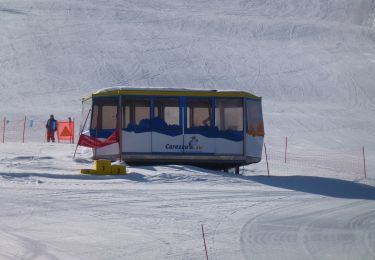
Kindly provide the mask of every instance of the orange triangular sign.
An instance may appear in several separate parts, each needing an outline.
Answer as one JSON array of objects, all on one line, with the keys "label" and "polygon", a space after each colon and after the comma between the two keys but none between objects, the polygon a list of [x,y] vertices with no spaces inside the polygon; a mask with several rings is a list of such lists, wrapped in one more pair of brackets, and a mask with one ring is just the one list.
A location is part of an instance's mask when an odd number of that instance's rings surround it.
[{"label": "orange triangular sign", "polygon": [[67,127],[65,127],[61,133],[60,136],[65,137],[70,137],[71,135],[71,133]]}]

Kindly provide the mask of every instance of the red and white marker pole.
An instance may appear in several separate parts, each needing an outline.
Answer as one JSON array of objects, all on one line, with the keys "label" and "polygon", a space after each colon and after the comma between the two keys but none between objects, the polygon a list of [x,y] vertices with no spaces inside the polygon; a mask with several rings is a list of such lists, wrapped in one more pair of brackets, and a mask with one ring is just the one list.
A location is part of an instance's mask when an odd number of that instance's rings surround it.
[{"label": "red and white marker pole", "polygon": [[284,160],[286,164],[287,160],[287,151],[288,139],[286,135],[285,142],[285,155],[284,156],[285,160]]},{"label": "red and white marker pole", "polygon": [[367,178],[366,167],[365,152],[365,148],[363,145],[362,149],[363,157],[363,162],[364,172],[365,180]]},{"label": "red and white marker pole", "polygon": [[23,130],[23,138],[22,142],[24,143],[25,139],[25,134],[26,122],[27,118],[26,115],[24,119]]},{"label": "red and white marker pole", "polygon": [[4,117],[3,130],[3,136],[2,141],[4,144],[5,140],[5,131],[6,121],[6,117]]}]

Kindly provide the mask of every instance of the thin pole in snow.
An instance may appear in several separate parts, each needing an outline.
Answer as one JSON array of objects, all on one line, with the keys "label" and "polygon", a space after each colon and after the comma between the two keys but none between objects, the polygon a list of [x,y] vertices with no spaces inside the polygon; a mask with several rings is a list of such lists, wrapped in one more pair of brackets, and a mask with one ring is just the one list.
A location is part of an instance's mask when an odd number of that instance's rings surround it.
[{"label": "thin pole in snow", "polygon": [[284,160],[286,164],[287,160],[287,151],[288,139],[286,135],[285,142],[285,157],[284,155],[285,159],[286,160]]},{"label": "thin pole in snow", "polygon": [[119,154],[119,159],[121,163],[123,161],[122,152],[122,97],[120,94],[118,104],[118,109],[117,128],[116,130],[118,134]]},{"label": "thin pole in snow", "polygon": [[[71,145],[72,144],[72,140],[74,137],[74,121],[73,119],[73,124],[71,119],[69,116],[68,120],[68,124],[70,135],[69,141]],[[72,127],[72,123],[73,125],[73,130]]]},{"label": "thin pole in snow", "polygon": [[56,121],[57,136],[58,144],[60,140],[59,132],[58,128],[59,130],[59,121]]},{"label": "thin pole in snow", "polygon": [[365,180],[367,178],[366,167],[365,152],[365,148],[363,145],[362,149],[363,155],[363,162],[364,172]]},{"label": "thin pole in snow", "polygon": [[203,224],[201,224],[202,233],[204,245],[205,248],[206,260],[208,260],[208,254],[206,244],[204,231]]},{"label": "thin pole in snow", "polygon": [[75,122],[74,117],[72,123],[73,123],[72,128],[73,128],[71,134],[72,134],[71,139],[72,144],[74,144],[75,130]]},{"label": "thin pole in snow", "polygon": [[268,159],[266,147],[265,142],[264,145],[265,152],[266,158],[266,162],[267,166],[268,178],[270,175],[269,168]]},{"label": "thin pole in snow", "polygon": [[90,109],[87,114],[84,124],[80,132],[79,138],[77,143],[73,157],[74,160],[77,150],[77,149],[79,145],[80,137],[82,134],[84,130],[89,116],[91,111],[91,109]]},{"label": "thin pole in snow", "polygon": [[24,144],[25,138],[25,134],[26,122],[27,118],[26,115],[24,119],[23,132],[23,137],[22,141]]},{"label": "thin pole in snow", "polygon": [[4,117],[3,130],[3,136],[2,141],[4,144],[5,140],[5,131],[6,121],[6,117]]}]

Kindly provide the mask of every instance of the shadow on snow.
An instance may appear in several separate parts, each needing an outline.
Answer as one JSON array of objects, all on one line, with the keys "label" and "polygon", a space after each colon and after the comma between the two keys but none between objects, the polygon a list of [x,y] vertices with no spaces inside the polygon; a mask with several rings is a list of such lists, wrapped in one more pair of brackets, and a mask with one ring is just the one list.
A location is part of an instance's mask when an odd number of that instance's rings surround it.
[{"label": "shadow on snow", "polygon": [[266,185],[281,188],[325,196],[349,199],[358,199],[375,200],[375,187],[350,181],[324,177],[310,176],[273,176],[269,177],[265,176],[242,176],[242,178]]}]

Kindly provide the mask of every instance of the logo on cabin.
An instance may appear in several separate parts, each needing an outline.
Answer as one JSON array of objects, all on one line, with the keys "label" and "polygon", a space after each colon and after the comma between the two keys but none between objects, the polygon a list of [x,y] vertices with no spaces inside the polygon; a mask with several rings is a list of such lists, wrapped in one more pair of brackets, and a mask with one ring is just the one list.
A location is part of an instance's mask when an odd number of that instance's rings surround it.
[{"label": "logo on cabin", "polygon": [[191,139],[188,144],[189,150],[203,150],[203,146],[198,145],[199,141],[199,140],[196,136],[192,136],[194,137],[191,137]]},{"label": "logo on cabin", "polygon": [[187,145],[178,145],[166,144],[165,147],[168,150],[180,150],[184,149],[185,150],[196,151],[200,151],[204,149],[204,147],[200,145],[199,144],[199,140],[196,136],[192,136],[190,140]]}]

